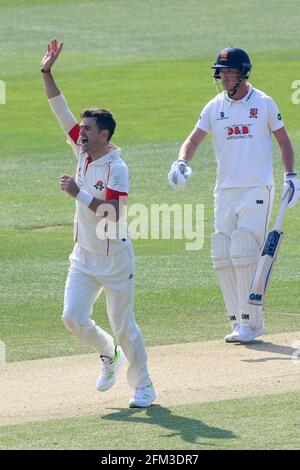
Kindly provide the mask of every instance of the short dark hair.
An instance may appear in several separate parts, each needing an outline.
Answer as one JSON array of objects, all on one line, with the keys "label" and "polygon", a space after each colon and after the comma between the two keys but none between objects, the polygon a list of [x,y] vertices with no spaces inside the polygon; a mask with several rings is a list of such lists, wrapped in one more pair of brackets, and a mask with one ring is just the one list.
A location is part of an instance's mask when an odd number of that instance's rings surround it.
[{"label": "short dark hair", "polygon": [[108,110],[101,108],[88,108],[83,111],[80,115],[81,118],[94,118],[99,131],[104,129],[109,131],[109,134],[108,139],[109,141],[114,133],[116,126],[116,122],[114,117],[112,113]]}]

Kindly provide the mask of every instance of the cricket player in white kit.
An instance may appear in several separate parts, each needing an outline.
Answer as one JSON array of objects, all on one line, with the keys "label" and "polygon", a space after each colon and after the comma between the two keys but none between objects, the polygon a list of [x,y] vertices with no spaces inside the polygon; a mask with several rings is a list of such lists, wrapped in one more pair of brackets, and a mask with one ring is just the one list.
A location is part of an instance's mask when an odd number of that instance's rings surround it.
[{"label": "cricket player in white kit", "polygon": [[212,247],[212,258],[222,292],[232,332],[225,337],[225,342],[248,342],[265,333],[262,307],[248,304],[249,289],[255,268],[267,233],[267,229],[271,214],[274,195],[272,133],[275,137],[280,147],[282,161],[286,171],[284,178],[294,189],[289,202],[289,207],[293,206],[299,197],[300,183],[294,170],[294,155],[292,145],[275,102],[263,92],[252,87],[248,81],[251,65],[248,54],[242,49],[230,47],[220,52],[214,65],[214,77],[224,90],[206,104],[194,129],[181,147],[178,160],[174,162],[168,177],[170,185],[174,190],[183,189],[192,173],[188,163],[207,134],[211,132],[217,163],[217,175],[215,189],[215,233],[211,235]]},{"label": "cricket player in white kit", "polygon": [[[121,157],[121,149],[109,141],[115,130],[116,123],[111,112],[103,109],[89,109],[80,114],[82,120],[79,125],[70,110],[64,97],[56,85],[51,73],[51,68],[61,52],[63,44],[53,39],[48,45],[48,50],[41,62],[41,70],[45,88],[51,108],[64,131],[77,159],[76,182],[71,176],[63,175],[60,179],[60,188],[76,199],[76,210],[74,224],[74,249],[70,256],[70,267],[65,288],[64,310],[62,319],[65,325],[76,337],[99,353],[103,364],[102,372],[95,387],[100,391],[105,391],[113,386],[121,366],[128,360],[128,382],[136,391],[129,403],[129,407],[149,407],[157,397],[147,367],[147,356],[142,335],[135,321],[133,309],[134,299],[134,254],[131,242],[126,233],[119,233],[117,229],[122,203],[127,198],[129,189],[129,173],[127,165]],[[116,348],[113,337],[96,325],[92,318],[93,306],[104,288],[106,295],[108,316],[112,330],[121,345]],[[114,237],[108,226],[115,226]]]}]

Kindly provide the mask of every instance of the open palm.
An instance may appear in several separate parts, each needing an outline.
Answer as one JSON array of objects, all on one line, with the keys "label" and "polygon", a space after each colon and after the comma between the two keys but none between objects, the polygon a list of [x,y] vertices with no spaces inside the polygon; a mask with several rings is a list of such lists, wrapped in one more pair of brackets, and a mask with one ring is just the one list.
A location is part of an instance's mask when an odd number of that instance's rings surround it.
[{"label": "open palm", "polygon": [[43,58],[41,62],[41,67],[46,71],[50,71],[50,70],[52,66],[59,56],[63,46],[63,42],[58,43],[56,38],[54,38],[48,43],[47,50],[47,51]]}]

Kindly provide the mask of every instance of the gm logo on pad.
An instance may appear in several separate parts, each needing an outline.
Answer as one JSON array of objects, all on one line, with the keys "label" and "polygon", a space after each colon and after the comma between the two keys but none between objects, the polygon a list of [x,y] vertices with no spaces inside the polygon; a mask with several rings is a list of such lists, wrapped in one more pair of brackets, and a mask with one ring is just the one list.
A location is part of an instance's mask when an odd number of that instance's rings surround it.
[{"label": "gm logo on pad", "polygon": [[260,302],[262,299],[262,295],[258,294],[251,293],[249,298],[251,298],[249,299],[253,301]]}]

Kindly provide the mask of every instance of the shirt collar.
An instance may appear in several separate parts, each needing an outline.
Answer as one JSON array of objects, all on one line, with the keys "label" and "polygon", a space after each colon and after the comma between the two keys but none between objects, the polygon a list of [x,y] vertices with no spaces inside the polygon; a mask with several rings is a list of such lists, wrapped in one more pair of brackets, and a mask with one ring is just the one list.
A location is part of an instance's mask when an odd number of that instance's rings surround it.
[{"label": "shirt collar", "polygon": [[[104,165],[113,160],[116,158],[120,157],[121,151],[122,150],[118,147],[114,147],[116,148],[113,148],[107,153],[103,156],[95,160],[91,161],[91,164],[93,164],[97,166],[101,166]],[[86,157],[88,159],[90,158],[87,154]]]},{"label": "shirt collar", "polygon": [[239,100],[234,100],[229,97],[227,92],[225,92],[225,97],[228,102],[232,103],[247,103],[250,99],[253,93],[254,93],[254,89],[252,85],[249,82],[248,92],[246,96]]}]

